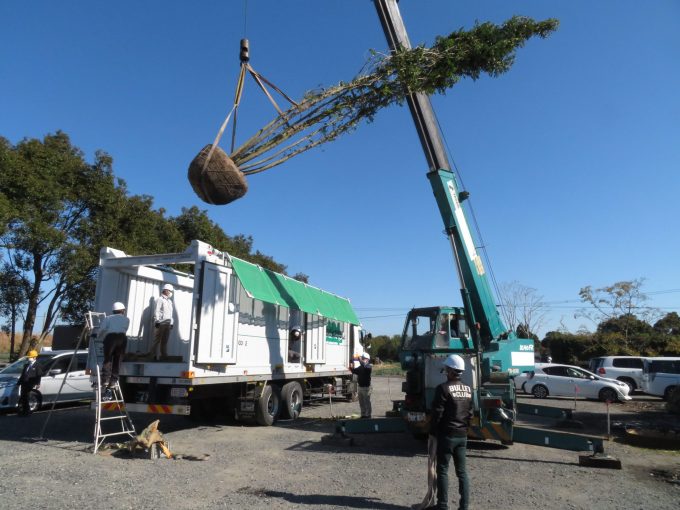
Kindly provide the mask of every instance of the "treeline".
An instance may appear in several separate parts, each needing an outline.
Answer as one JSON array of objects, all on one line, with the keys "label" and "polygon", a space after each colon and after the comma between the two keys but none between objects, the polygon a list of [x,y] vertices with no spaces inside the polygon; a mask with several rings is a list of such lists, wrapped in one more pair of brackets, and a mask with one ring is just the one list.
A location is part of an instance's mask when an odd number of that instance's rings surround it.
[{"label": "treeline", "polygon": [[640,319],[633,314],[625,314],[600,322],[595,332],[583,332],[573,333],[558,331],[550,331],[536,347],[544,355],[551,355],[553,362],[580,365],[586,365],[590,358],[609,355],[658,356],[680,356],[680,316],[675,312],[670,312],[652,324]]},{"label": "treeline", "polygon": [[[178,216],[169,216],[163,208],[155,208],[152,195],[130,195],[124,181],[114,175],[112,157],[101,151],[96,152],[93,163],[86,161],[83,152],[71,144],[68,134],[57,132],[40,139],[25,139],[14,145],[0,136],[0,316],[5,318],[4,330],[11,334],[13,341],[16,324],[23,323],[24,333],[18,350],[21,355],[47,335],[58,318],[68,323],[81,324],[87,311],[92,308],[100,247],[111,246],[131,254],[165,253],[183,251],[194,238],[204,241],[218,249],[278,272],[286,273],[286,267],[272,257],[253,249],[253,237],[241,234],[228,234],[197,207],[183,208]],[[45,323],[36,325],[38,307]],[[305,280],[307,275],[297,274],[297,278]],[[32,336],[37,325],[36,338]]]},{"label": "treeline", "polygon": [[374,360],[377,358],[382,361],[399,361],[399,350],[401,339],[400,335],[389,336],[383,335],[379,335],[377,336],[373,336],[370,342],[370,347],[367,348],[368,353],[371,355],[371,359]]}]

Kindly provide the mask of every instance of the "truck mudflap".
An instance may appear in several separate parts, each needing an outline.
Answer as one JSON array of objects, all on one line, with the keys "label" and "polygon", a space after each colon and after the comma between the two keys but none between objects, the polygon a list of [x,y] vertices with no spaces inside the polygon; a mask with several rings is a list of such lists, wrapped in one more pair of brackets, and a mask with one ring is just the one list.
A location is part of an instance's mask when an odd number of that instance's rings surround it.
[{"label": "truck mudflap", "polygon": [[188,416],[190,413],[191,406],[187,405],[150,404],[144,403],[125,403],[128,412],[134,412],[154,414],[171,414]]}]

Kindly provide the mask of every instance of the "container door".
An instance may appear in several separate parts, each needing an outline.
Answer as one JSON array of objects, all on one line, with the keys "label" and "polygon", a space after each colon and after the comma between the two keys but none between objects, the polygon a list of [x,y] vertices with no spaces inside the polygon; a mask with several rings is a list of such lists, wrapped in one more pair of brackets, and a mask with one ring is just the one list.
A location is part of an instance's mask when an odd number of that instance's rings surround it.
[{"label": "container door", "polygon": [[307,314],[307,325],[305,333],[305,363],[310,364],[323,364],[326,360],[326,320],[318,315]]},{"label": "container door", "polygon": [[236,363],[236,344],[235,337],[237,321],[235,315],[235,279],[230,268],[204,262],[198,331],[198,345],[196,363]]}]

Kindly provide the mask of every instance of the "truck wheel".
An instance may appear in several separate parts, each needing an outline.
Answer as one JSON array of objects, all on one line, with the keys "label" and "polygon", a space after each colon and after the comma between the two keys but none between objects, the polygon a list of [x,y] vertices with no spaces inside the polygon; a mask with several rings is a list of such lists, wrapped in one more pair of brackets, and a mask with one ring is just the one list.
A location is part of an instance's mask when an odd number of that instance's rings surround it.
[{"label": "truck wheel", "polygon": [[284,385],[281,391],[283,406],[282,413],[284,418],[289,418],[293,420],[297,419],[301,413],[303,402],[303,393],[301,385],[295,381],[291,381]]},{"label": "truck wheel", "polygon": [[255,410],[255,416],[257,424],[264,426],[272,426],[278,418],[281,410],[281,397],[279,387],[271,384],[266,384],[263,389],[259,399],[256,403]]}]

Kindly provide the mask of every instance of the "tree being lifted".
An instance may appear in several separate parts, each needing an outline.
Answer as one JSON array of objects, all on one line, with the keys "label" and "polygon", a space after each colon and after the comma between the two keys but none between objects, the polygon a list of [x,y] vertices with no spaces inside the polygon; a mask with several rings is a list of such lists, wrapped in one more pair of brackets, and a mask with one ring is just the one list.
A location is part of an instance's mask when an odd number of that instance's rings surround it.
[{"label": "tree being lifted", "polygon": [[333,140],[343,133],[353,130],[362,119],[371,121],[378,110],[394,104],[402,104],[411,93],[443,93],[465,76],[476,81],[483,72],[493,77],[507,72],[514,62],[515,50],[521,47],[533,36],[546,37],[558,27],[558,20],[552,19],[538,22],[526,17],[515,16],[499,26],[489,22],[477,24],[470,30],[458,30],[445,37],[438,37],[431,48],[422,46],[385,55],[374,52],[360,74],[350,82],[341,82],[331,88],[308,91],[304,97],[265,126],[228,156],[217,144],[228,119],[223,126],[214,144],[206,146],[192,162],[189,169],[189,180],[201,200],[214,204],[227,204],[243,196],[248,191],[245,176],[268,170],[309,149]]}]

